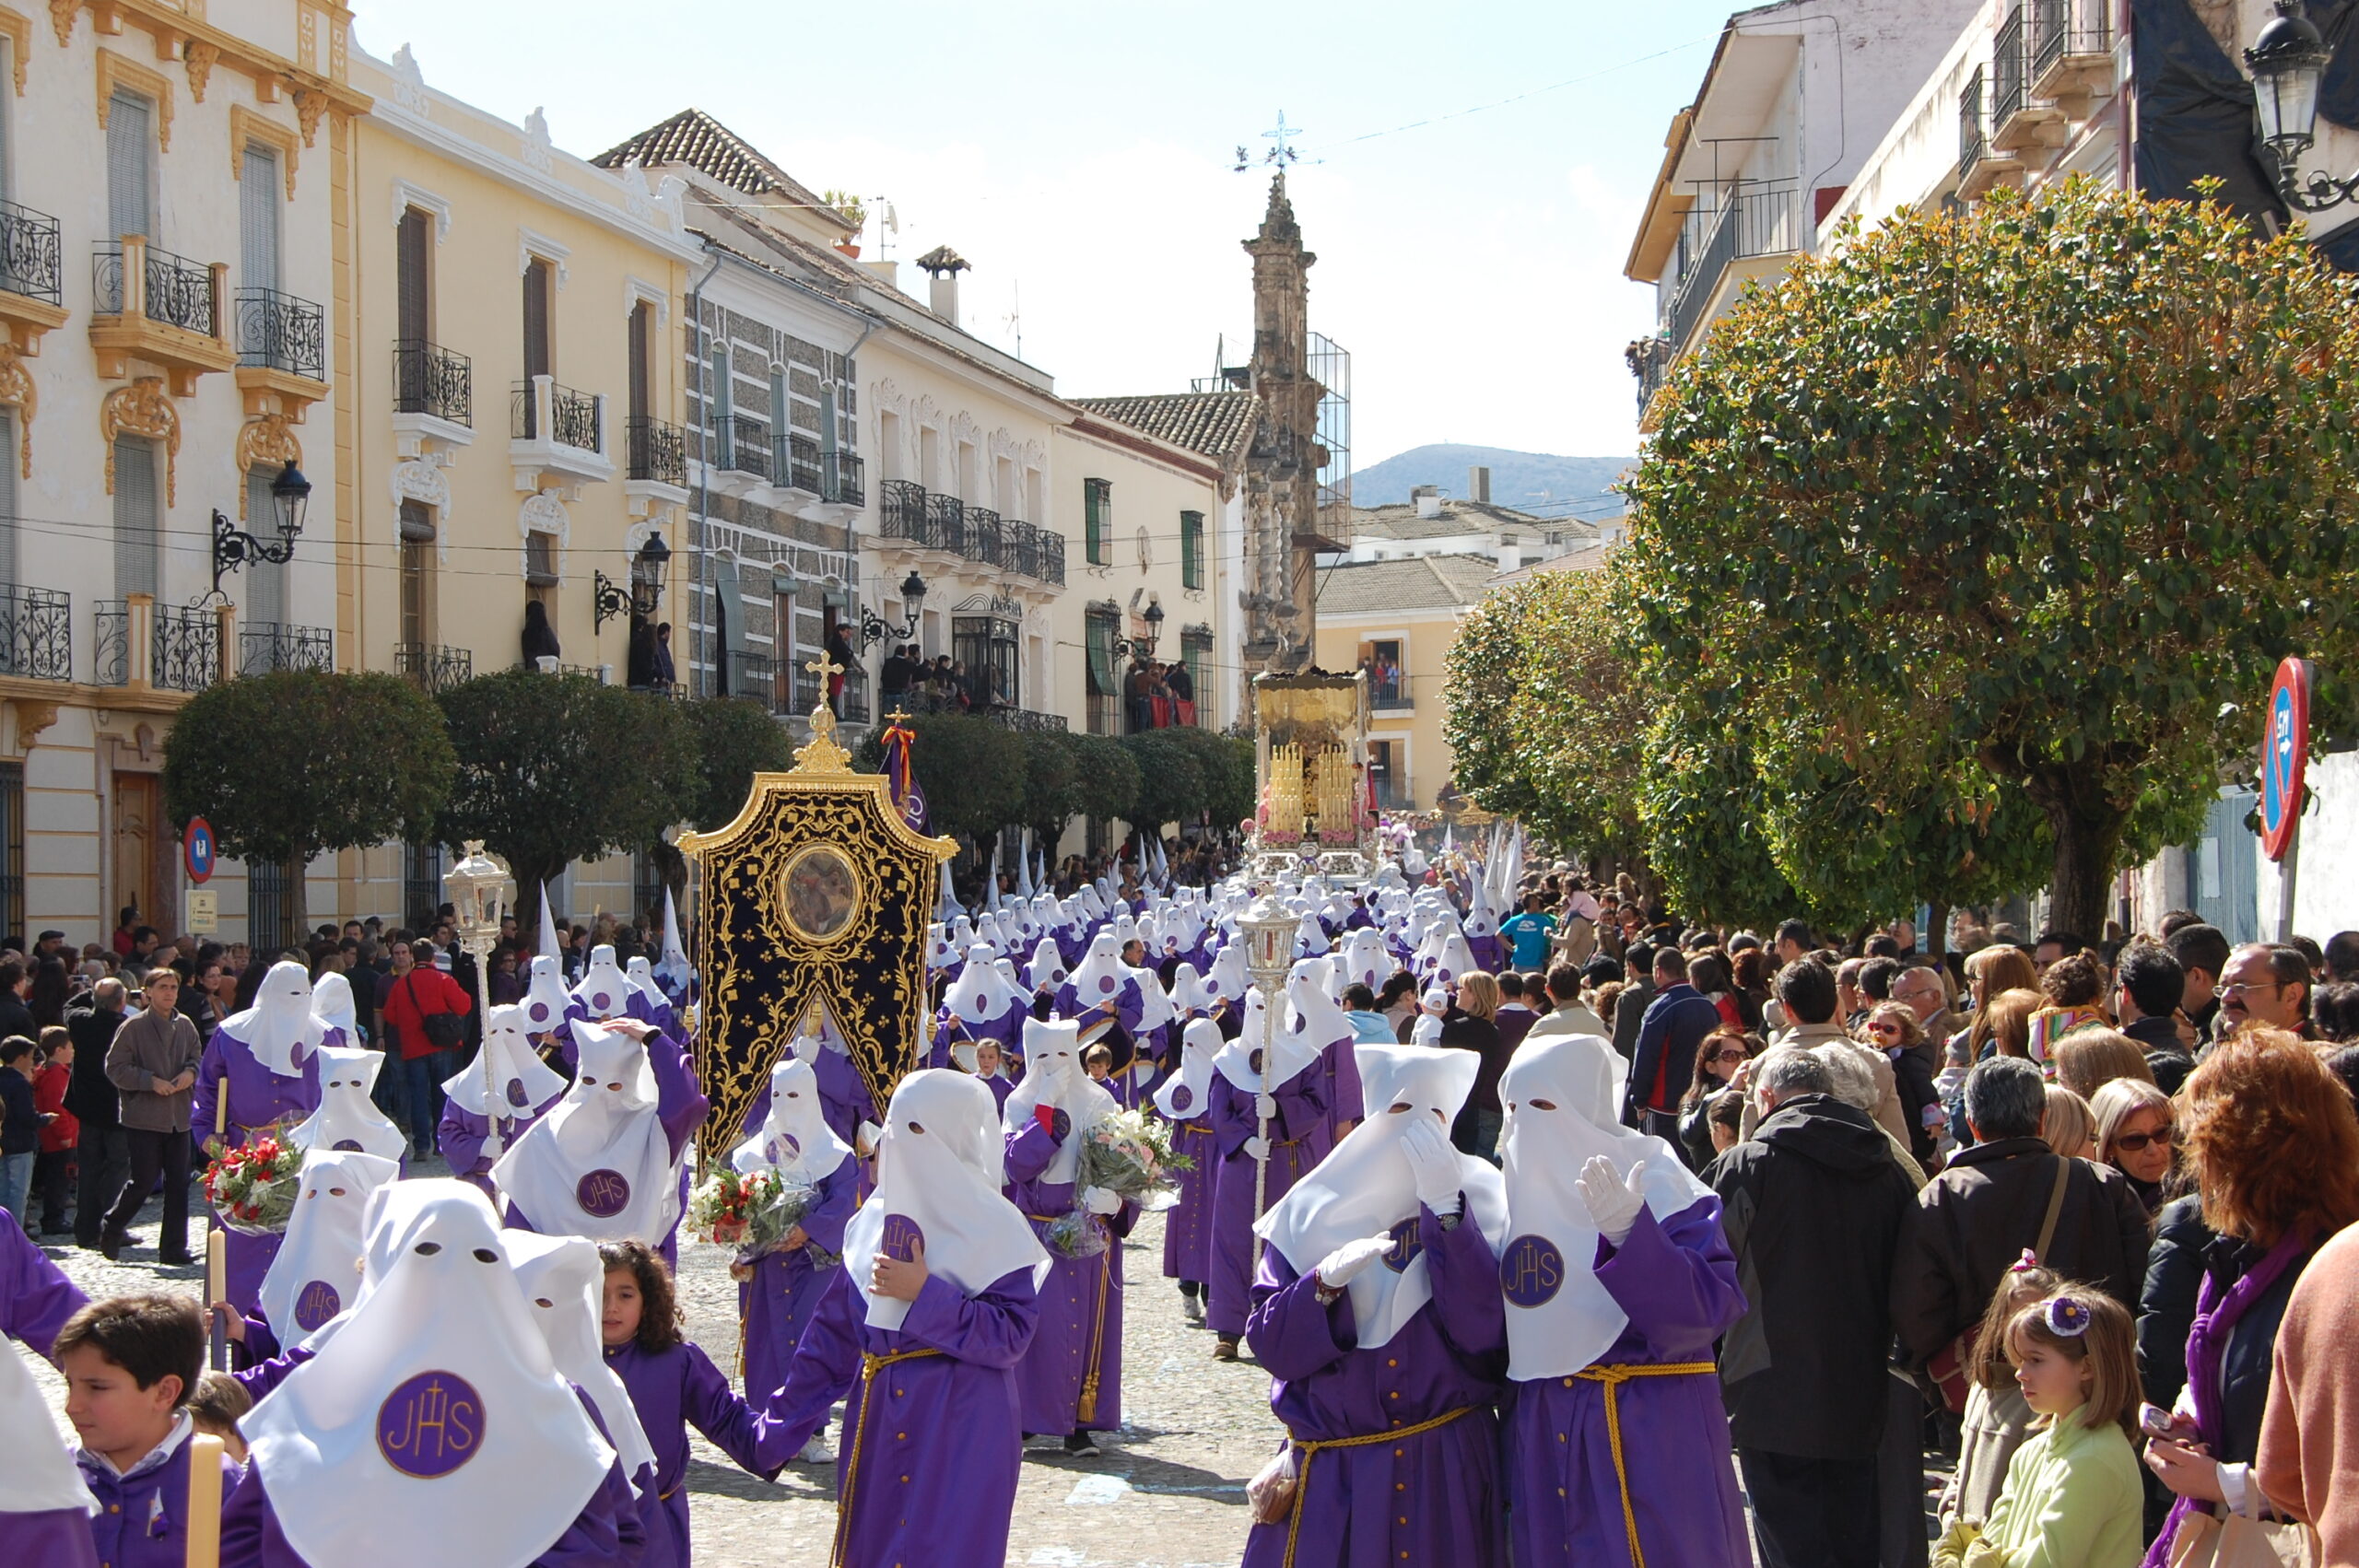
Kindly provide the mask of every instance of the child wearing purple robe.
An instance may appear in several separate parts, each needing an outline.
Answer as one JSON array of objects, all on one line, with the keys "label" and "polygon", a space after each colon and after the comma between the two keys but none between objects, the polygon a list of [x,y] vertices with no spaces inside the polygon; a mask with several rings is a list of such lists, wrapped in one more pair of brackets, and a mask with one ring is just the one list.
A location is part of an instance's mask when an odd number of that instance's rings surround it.
[{"label": "child wearing purple robe", "polygon": [[[205,1047],[194,1087],[190,1123],[210,1155],[283,1131],[316,1111],[322,1101],[319,1050],[324,1044],[349,1045],[342,1030],[313,1012],[313,989],[303,965],[284,960],[269,968],[251,1007],[221,1022]],[[230,1229],[224,1238],[228,1297],[244,1309],[252,1309],[279,1238]]]},{"label": "child wearing purple robe", "polygon": [[788,1424],[738,1395],[702,1349],[685,1339],[670,1270],[653,1249],[637,1239],[601,1243],[599,1252],[605,1270],[601,1328],[606,1363],[623,1382],[655,1457],[653,1489],[640,1500],[649,1535],[643,1568],[687,1568],[691,1562],[689,1508],[685,1488],[690,1423],[741,1468],[769,1481],[795,1457],[812,1433],[805,1428],[788,1441]]},{"label": "child wearing purple robe", "polygon": [[1094,1457],[1098,1451],[1090,1433],[1120,1430],[1123,1285],[1121,1247],[1139,1211],[1110,1191],[1079,1184],[1078,1150],[1090,1127],[1117,1109],[1113,1097],[1084,1071],[1076,1024],[1069,1021],[1027,1021],[1025,1032],[1027,1075],[1003,1106],[1006,1195],[1046,1245],[1052,1226],[1083,1209],[1098,1250],[1088,1256],[1072,1256],[1049,1246],[1052,1268],[1037,1290],[1035,1335],[1016,1372],[1023,1430],[1062,1436],[1067,1453]]},{"label": "child wearing purple robe", "polygon": [[1198,1325],[1204,1321],[1203,1293],[1210,1270],[1214,1178],[1218,1165],[1216,1141],[1210,1116],[1214,1060],[1224,1045],[1216,1024],[1201,1016],[1190,1021],[1183,1029],[1180,1064],[1155,1094],[1156,1109],[1170,1126],[1173,1153],[1192,1161],[1192,1166],[1178,1175],[1178,1201],[1165,1211],[1163,1274],[1178,1282],[1186,1319]]},{"label": "child wearing purple robe", "polygon": [[773,1170],[791,1181],[814,1184],[819,1194],[817,1203],[799,1219],[779,1248],[752,1261],[733,1264],[732,1276],[740,1281],[741,1377],[745,1388],[762,1394],[784,1384],[792,1352],[838,1263],[859,1183],[859,1168],[849,1146],[827,1126],[819,1105],[815,1071],[804,1061],[790,1058],[772,1070],[766,1119],[729,1157],[741,1176]]},{"label": "child wearing purple robe", "polygon": [[[72,1459],[61,1445],[46,1403],[14,1352],[0,1344],[0,1471],[12,1481],[10,1506],[0,1514],[0,1562],[71,1568],[98,1568],[83,1486]],[[82,1292],[23,1233],[12,1216],[0,1210],[0,1333],[15,1338],[46,1357],[61,1328],[87,1303]]]},{"label": "child wearing purple robe", "polygon": [[[1325,1082],[1320,1059],[1298,1036],[1276,1035],[1266,1073],[1261,1045],[1264,1004],[1258,987],[1246,992],[1243,1031],[1215,1058],[1211,1118],[1219,1160],[1213,1185],[1214,1205],[1205,1314],[1217,1337],[1212,1354],[1215,1360],[1234,1360],[1250,1312],[1254,1224],[1329,1152]],[[1255,1205],[1257,1180],[1261,1188],[1261,1211]],[[1256,1169],[1266,1157],[1266,1176]]]},{"label": "child wearing purple robe", "polygon": [[[194,1301],[184,1297],[138,1294],[92,1303],[79,1308],[58,1332],[53,1349],[67,1386],[66,1414],[80,1441],[75,1462],[100,1511],[87,1519],[88,1535],[100,1561],[110,1568],[181,1568],[188,1552],[188,1499],[193,1427],[183,1403],[202,1375],[205,1348],[205,1322]],[[237,1465],[224,1455],[220,1459],[224,1496],[239,1479]]]},{"label": "child wearing purple robe", "polygon": [[896,1089],[881,1137],[877,1191],[847,1228],[844,1259],[799,1346],[778,1405],[787,1422],[786,1440],[796,1444],[824,1424],[836,1399],[847,1400],[839,1466],[839,1515],[833,1561],[847,1564],[924,1563],[930,1568],[1002,1568],[1022,1457],[1015,1372],[1034,1335],[1036,1286],[1049,1261],[1023,1216],[1001,1195],[1003,1138],[988,1094],[974,1079],[944,1071],[908,1073]]},{"label": "child wearing purple robe", "polygon": [[1520,1567],[1643,1560],[1651,1568],[1709,1568],[1751,1561],[1747,1527],[1735,1487],[1729,1428],[1714,1360],[1716,1340],[1746,1311],[1717,1199],[1664,1141],[1618,1125],[1617,1055],[1594,1035],[1532,1037],[1518,1048],[1498,1084],[1507,1120],[1500,1142],[1511,1238],[1499,1255],[1512,1379],[1505,1447],[1515,1560]]},{"label": "child wearing purple robe", "polygon": [[1297,1488],[1287,1517],[1252,1528],[1243,1568],[1391,1568],[1402,1562],[1496,1568],[1506,1562],[1496,1404],[1505,1366],[1506,1333],[1494,1248],[1504,1236],[1506,1207],[1497,1172],[1449,1146],[1447,1129],[1472,1089],[1478,1064],[1471,1054],[1437,1047],[1365,1046],[1361,1059],[1373,1115],[1268,1213],[1258,1232],[1265,1238],[1249,1335],[1256,1356],[1273,1374],[1272,1407],[1288,1432]]}]

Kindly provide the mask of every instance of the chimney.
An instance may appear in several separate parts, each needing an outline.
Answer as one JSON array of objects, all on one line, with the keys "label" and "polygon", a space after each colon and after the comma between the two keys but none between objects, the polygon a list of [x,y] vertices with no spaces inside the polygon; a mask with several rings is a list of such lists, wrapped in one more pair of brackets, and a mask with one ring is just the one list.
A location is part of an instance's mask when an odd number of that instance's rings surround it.
[{"label": "chimney", "polygon": [[1473,465],[1469,467],[1469,481],[1466,495],[1470,502],[1487,505],[1491,502],[1490,469],[1484,465]]},{"label": "chimney", "polygon": [[1440,517],[1440,498],[1438,487],[1434,486],[1416,486],[1412,487],[1412,498],[1414,504],[1416,516],[1421,519],[1435,519]]},{"label": "chimney", "polygon": [[918,259],[916,264],[931,276],[930,309],[938,318],[954,326],[959,325],[958,274],[972,266],[947,245],[941,245]]}]

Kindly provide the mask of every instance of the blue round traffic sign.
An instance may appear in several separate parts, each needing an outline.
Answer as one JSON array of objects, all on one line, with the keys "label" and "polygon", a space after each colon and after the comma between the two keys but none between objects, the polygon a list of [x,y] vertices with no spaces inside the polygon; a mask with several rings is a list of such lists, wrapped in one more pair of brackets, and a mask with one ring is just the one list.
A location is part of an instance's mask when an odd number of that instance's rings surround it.
[{"label": "blue round traffic sign", "polygon": [[2307,661],[2288,657],[2279,667],[2268,704],[2263,745],[2260,812],[2263,850],[2271,860],[2283,860],[2301,816],[2306,790],[2307,714],[2310,672]]},{"label": "blue round traffic sign", "polygon": [[205,818],[191,818],[184,834],[184,863],[191,883],[203,884],[214,872],[217,850],[213,831]]}]

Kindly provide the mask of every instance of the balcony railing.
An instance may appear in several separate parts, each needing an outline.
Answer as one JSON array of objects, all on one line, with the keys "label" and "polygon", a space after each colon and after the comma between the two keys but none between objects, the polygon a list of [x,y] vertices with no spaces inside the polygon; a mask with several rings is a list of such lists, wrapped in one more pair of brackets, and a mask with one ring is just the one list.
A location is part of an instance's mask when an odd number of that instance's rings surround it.
[{"label": "balcony railing", "polygon": [[104,601],[94,604],[93,681],[99,685],[124,685],[129,680],[128,653],[129,629],[128,605],[124,601]]},{"label": "balcony railing", "polygon": [[2107,53],[2112,46],[2108,0],[2033,0],[2033,76],[2036,83],[2068,55],[2093,56]]},{"label": "balcony railing", "polygon": [[923,542],[930,547],[951,554],[965,554],[964,506],[959,497],[932,492],[927,498],[926,536]]},{"label": "balcony railing", "polygon": [[235,295],[236,344],[241,366],[272,369],[317,381],[324,380],[324,313],[320,306],[293,296],[267,288],[241,288]]},{"label": "balcony railing", "polygon": [[886,480],[880,486],[880,532],[883,537],[900,540],[1053,584],[1064,583],[1064,538],[1024,521],[1007,520],[990,509],[964,506],[957,497],[929,493],[911,480]]},{"label": "balcony railing", "polygon": [[826,453],[823,495],[827,501],[853,507],[863,506],[865,501],[864,463],[857,454],[841,451]]},{"label": "balcony railing", "polygon": [[333,673],[333,633],[327,628],[273,623],[249,623],[239,627],[240,654],[239,673],[243,677],[291,670]]},{"label": "balcony railing", "polygon": [[816,496],[822,494],[821,473],[821,452],[816,441],[809,438],[789,433],[778,439],[771,453],[777,484]]},{"label": "balcony railing", "polygon": [[2009,8],[1994,37],[1990,80],[1991,88],[1990,123],[1993,128],[2001,127],[2025,107],[2027,83],[2024,11],[2019,5]]},{"label": "balcony railing", "polygon": [[909,480],[887,479],[880,486],[880,527],[883,536],[921,543],[926,538],[927,496],[921,486]]},{"label": "balcony railing", "polygon": [[865,724],[871,720],[869,678],[865,670],[855,667],[847,673],[839,705],[839,719],[846,723]]},{"label": "balcony railing", "polygon": [[421,643],[397,643],[394,651],[396,673],[429,694],[439,694],[472,678],[472,651],[467,649]]},{"label": "balcony railing", "polygon": [[632,480],[651,481],[686,489],[687,482],[685,435],[680,427],[648,416],[635,415],[628,422],[628,477]]},{"label": "balcony railing", "polygon": [[1672,357],[1672,345],[1661,336],[1650,336],[1633,341],[1625,350],[1625,361],[1637,380],[1637,399],[1639,416],[1643,419],[1666,379]]},{"label": "balcony railing", "polygon": [[776,661],[770,654],[739,649],[725,650],[725,689],[728,696],[755,699],[774,713],[780,711],[778,699],[780,695]]},{"label": "balcony railing", "polygon": [[1062,716],[1008,707],[993,707],[976,710],[978,715],[1006,729],[1024,732],[1063,731],[1068,728],[1067,720]]},{"label": "balcony railing", "polygon": [[1978,65],[1961,92],[1959,101],[1959,147],[1958,172],[1963,181],[1982,160],[1987,149],[1987,132],[1983,114],[1985,75],[1983,67]]},{"label": "balcony railing", "polygon": [[1038,550],[1038,570],[1030,574],[1041,581],[1059,586],[1065,584],[1065,540],[1063,536],[1045,530],[1037,530]]},{"label": "balcony railing", "polygon": [[763,421],[745,415],[732,415],[722,462],[724,469],[756,475],[767,481],[774,472],[768,429]]},{"label": "balcony railing", "polygon": [[420,339],[396,340],[393,346],[394,411],[399,414],[422,415],[462,427],[472,427],[472,370],[469,357]]},{"label": "balcony railing", "polygon": [[70,595],[57,590],[0,585],[0,674],[41,680],[71,681]]},{"label": "balcony railing", "polygon": [[970,507],[964,510],[964,553],[967,558],[1003,569],[1006,568],[1005,532],[1001,516],[996,510]]},{"label": "balcony railing", "polygon": [[[217,322],[213,269],[150,245],[145,246],[139,313],[149,321],[209,337],[217,335]],[[93,262],[94,315],[120,315],[125,312],[124,246],[118,241],[97,245]]]},{"label": "balcony railing", "polygon": [[546,670],[537,661],[520,661],[513,668],[538,673],[547,673],[555,675],[581,677],[604,684],[604,672],[599,666],[559,662]]},{"label": "balcony railing", "polygon": [[1741,260],[1795,252],[1803,246],[1799,192],[1790,186],[1733,187],[1720,193],[1716,205],[1691,215],[1687,221],[1690,239],[1700,240],[1692,252],[1696,257],[1680,282],[1669,312],[1668,338],[1675,345],[1685,344],[1717,297],[1721,279],[1731,265]]},{"label": "balcony railing", "polygon": [[219,677],[222,661],[219,617],[210,609],[158,604],[152,609],[152,684],[162,688],[194,692],[213,685]]},{"label": "balcony railing", "polygon": [[58,219],[13,203],[0,202],[0,289],[62,306],[62,246]]},{"label": "balcony railing", "polygon": [[[548,389],[547,439],[555,444],[590,452],[602,451],[601,401],[594,395],[550,382]],[[541,440],[539,400],[534,395],[534,382],[529,380],[514,384],[511,404],[511,436],[522,440]]]}]

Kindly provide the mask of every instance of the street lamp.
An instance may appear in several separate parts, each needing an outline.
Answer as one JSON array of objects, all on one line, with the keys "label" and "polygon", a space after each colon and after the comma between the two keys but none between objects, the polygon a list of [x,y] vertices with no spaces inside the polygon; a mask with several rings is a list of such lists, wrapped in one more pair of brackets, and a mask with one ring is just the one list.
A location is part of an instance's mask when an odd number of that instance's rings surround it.
[{"label": "street lamp", "polygon": [[[458,944],[475,959],[479,1019],[488,1017],[487,973],[489,956],[498,942],[507,908],[515,896],[515,885],[509,866],[499,857],[487,852],[481,841],[465,841],[463,857],[442,878],[446,896],[452,907]],[[504,1104],[487,1037],[478,1056],[485,1078],[487,1129],[484,1152],[496,1159],[502,1147],[499,1106]]]},{"label": "street lamp", "polygon": [[614,616],[628,614],[640,621],[652,616],[660,602],[665,568],[672,554],[659,532],[651,534],[632,560],[628,591],[600,571],[593,572],[593,632]]},{"label": "street lamp", "polygon": [[[1263,1003],[1259,1041],[1248,1043],[1262,1085],[1256,1106],[1266,1105],[1275,1089],[1270,1079],[1279,1014],[1285,1004],[1283,984],[1292,966],[1294,941],[1301,920],[1272,890],[1265,890],[1238,919],[1238,926],[1246,942],[1248,973],[1260,990]],[[1258,1224],[1265,1201],[1270,1120],[1257,1110],[1258,1134],[1262,1153],[1256,1157],[1255,1219]],[[1257,1236],[1252,1257],[1258,1267],[1260,1242]]]},{"label": "street lamp", "polygon": [[2251,76],[2263,141],[2277,163],[2276,190],[2288,205],[2306,212],[2325,211],[2359,195],[2359,172],[2340,181],[2321,170],[2301,175],[2297,161],[2314,144],[2322,77],[2333,57],[2317,27],[2306,18],[2302,0],[2276,0],[2278,13],[2261,30],[2254,45],[2243,52]]},{"label": "street lamp", "polygon": [[280,537],[275,544],[235,527],[220,509],[213,511],[212,571],[213,591],[219,594],[223,577],[252,561],[283,565],[292,558],[296,539],[301,532],[311,486],[291,458],[272,483],[271,493]]},{"label": "street lamp", "polygon": [[1116,638],[1112,645],[1112,652],[1116,658],[1136,657],[1149,660],[1153,657],[1166,614],[1158,601],[1150,603],[1144,614],[1147,630],[1138,638]]},{"label": "street lamp", "polygon": [[884,620],[863,603],[859,634],[863,649],[888,638],[897,643],[915,639],[927,587],[918,571],[912,569],[898,587],[906,621],[904,625],[897,626]]}]

